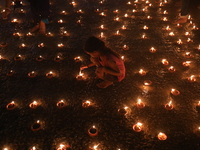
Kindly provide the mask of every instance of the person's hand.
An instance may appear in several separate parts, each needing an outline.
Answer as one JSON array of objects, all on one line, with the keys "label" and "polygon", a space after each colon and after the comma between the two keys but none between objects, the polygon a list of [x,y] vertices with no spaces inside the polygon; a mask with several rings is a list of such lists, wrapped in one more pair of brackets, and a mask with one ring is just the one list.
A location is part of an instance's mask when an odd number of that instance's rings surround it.
[{"label": "person's hand", "polygon": [[80,70],[83,70],[89,67],[87,66],[82,66],[81,65]]}]

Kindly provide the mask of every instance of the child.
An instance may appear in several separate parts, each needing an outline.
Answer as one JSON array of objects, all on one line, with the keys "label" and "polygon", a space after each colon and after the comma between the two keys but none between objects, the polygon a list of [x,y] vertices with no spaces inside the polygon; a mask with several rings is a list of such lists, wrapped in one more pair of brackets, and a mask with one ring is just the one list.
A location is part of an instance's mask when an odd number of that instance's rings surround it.
[{"label": "child", "polygon": [[87,65],[80,68],[82,70],[89,67],[97,65],[96,73],[97,77],[104,80],[103,82],[97,84],[98,87],[101,88],[105,88],[113,84],[113,82],[120,82],[125,76],[125,68],[123,60],[120,57],[120,56],[110,49],[111,48],[106,47],[104,42],[97,38],[93,36],[89,38],[88,38],[86,42],[85,41],[85,46],[84,48],[85,52],[91,56],[90,61],[91,59],[92,64]]}]

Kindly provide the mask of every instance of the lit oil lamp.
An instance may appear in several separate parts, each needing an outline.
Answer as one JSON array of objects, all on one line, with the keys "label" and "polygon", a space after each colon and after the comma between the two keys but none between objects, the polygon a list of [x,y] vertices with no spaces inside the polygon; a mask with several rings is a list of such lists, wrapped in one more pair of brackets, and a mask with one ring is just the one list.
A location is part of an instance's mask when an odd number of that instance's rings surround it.
[{"label": "lit oil lamp", "polygon": [[29,107],[33,109],[36,109],[39,105],[37,101],[33,101],[33,102],[29,104]]},{"label": "lit oil lamp", "polygon": [[124,107],[119,109],[118,108],[118,113],[121,115],[125,115],[129,114],[131,110],[130,109],[129,107]]},{"label": "lit oil lamp", "polygon": [[127,12],[124,16],[125,18],[129,16],[128,15]]},{"label": "lit oil lamp", "polygon": [[115,34],[116,35],[120,35],[120,33],[118,29]]},{"label": "lit oil lamp", "polygon": [[148,26],[144,25],[143,28],[144,30],[148,30]]},{"label": "lit oil lamp", "polygon": [[166,140],[167,139],[167,135],[164,133],[160,132],[157,136],[159,140]]},{"label": "lit oil lamp", "polygon": [[169,61],[168,63],[167,59],[162,59],[162,64],[165,65],[169,65]]},{"label": "lit oil lamp", "polygon": [[38,44],[39,49],[40,48],[43,48],[44,47],[44,43],[42,43]]},{"label": "lit oil lamp", "polygon": [[197,28],[195,25],[191,28],[194,30],[198,30],[198,26]]},{"label": "lit oil lamp", "polygon": [[27,46],[23,43],[18,47],[22,49],[26,47]]},{"label": "lit oil lamp", "polygon": [[162,21],[163,20],[164,21],[168,21],[167,17],[163,17]]},{"label": "lit oil lamp", "polygon": [[188,14],[188,20],[191,20],[192,19],[190,14],[189,16]]},{"label": "lit oil lamp", "polygon": [[79,56],[78,56],[74,58],[74,61],[77,62],[81,62],[82,60],[83,59]]},{"label": "lit oil lamp", "polygon": [[152,84],[152,81],[150,80],[145,80],[144,83],[144,85],[148,86]]},{"label": "lit oil lamp", "polygon": [[65,31],[61,34],[64,36],[68,36],[68,35],[67,31]]},{"label": "lit oil lamp", "polygon": [[11,22],[15,23],[18,22],[18,19],[13,19]]},{"label": "lit oil lamp", "polygon": [[71,145],[66,145],[61,143],[57,149],[55,150],[67,150],[70,146]]},{"label": "lit oil lamp", "polygon": [[125,61],[125,57],[123,56],[121,56],[121,58],[124,62]]},{"label": "lit oil lamp", "polygon": [[104,12],[102,12],[98,15],[102,16],[106,16]]},{"label": "lit oil lamp", "polygon": [[189,36],[191,34],[189,32],[185,32],[185,36]]},{"label": "lit oil lamp", "polygon": [[3,58],[0,54],[0,60],[3,60]]},{"label": "lit oil lamp", "polygon": [[168,25],[165,29],[166,31],[170,31],[171,29]]},{"label": "lit oil lamp", "polygon": [[58,108],[62,108],[66,106],[66,102],[65,104],[64,100],[59,100],[61,101],[58,101],[56,105]]},{"label": "lit oil lamp", "polygon": [[174,32],[170,32],[169,35],[170,36],[174,36],[175,35]]},{"label": "lit oil lamp", "polygon": [[31,126],[31,130],[33,131],[37,131],[42,129],[43,125],[41,121],[40,120],[36,120],[38,121],[36,122]]},{"label": "lit oil lamp", "polygon": [[168,102],[170,103],[165,104],[165,109],[170,110],[174,109],[173,108],[172,101]]},{"label": "lit oil lamp", "polygon": [[188,67],[190,66],[191,62],[192,61],[186,61],[182,63],[183,66]]},{"label": "lit oil lamp", "polygon": [[176,96],[180,94],[180,92],[179,91],[175,89],[171,89],[171,94],[172,94]]},{"label": "lit oil lamp", "polygon": [[187,40],[188,43],[192,43],[193,41],[193,39],[192,41],[189,37]]},{"label": "lit oil lamp", "polygon": [[50,32],[49,32],[45,35],[48,37],[50,37],[54,35]]},{"label": "lit oil lamp", "polygon": [[142,69],[140,69],[139,72],[139,74],[143,76],[144,75],[146,75],[146,71],[145,71]]},{"label": "lit oil lamp", "polygon": [[134,3],[138,3],[138,0],[135,0]]},{"label": "lit oil lamp", "polygon": [[60,44],[56,45],[60,48],[64,47],[64,46],[61,42]]},{"label": "lit oil lamp", "polygon": [[178,23],[176,26],[178,27],[182,27],[182,25]]},{"label": "lit oil lamp", "polygon": [[91,148],[89,149],[92,150],[97,150],[97,149],[99,145],[98,143],[97,145],[95,145]]},{"label": "lit oil lamp", "polygon": [[38,149],[34,146],[29,150],[36,150]]},{"label": "lit oil lamp", "polygon": [[42,61],[43,59],[43,58],[41,55],[35,59],[38,61]]},{"label": "lit oil lamp", "polygon": [[162,2],[158,5],[161,7],[164,6]]},{"label": "lit oil lamp", "polygon": [[54,59],[55,62],[60,62],[61,59],[59,55],[57,55]]},{"label": "lit oil lamp", "polygon": [[95,12],[99,12],[99,9],[96,9]]},{"label": "lit oil lamp", "polygon": [[8,76],[13,76],[14,75],[14,71],[12,70],[11,70],[7,73],[5,74]]},{"label": "lit oil lamp", "polygon": [[124,30],[126,29],[125,25],[122,25],[121,29]]},{"label": "lit oil lamp", "polygon": [[18,32],[14,33],[13,32],[13,36],[18,37],[20,36],[20,33]]},{"label": "lit oil lamp", "polygon": [[129,2],[127,2],[128,5],[132,5],[131,4],[130,0]]},{"label": "lit oil lamp", "polygon": [[82,13],[84,12],[80,9],[76,12],[78,13]]},{"label": "lit oil lamp", "polygon": [[148,15],[147,18],[148,20],[152,19],[152,17]]},{"label": "lit oil lamp", "polygon": [[153,6],[150,2],[149,7]]},{"label": "lit oil lamp", "polygon": [[20,9],[20,13],[25,13],[24,9]]},{"label": "lit oil lamp", "polygon": [[13,59],[17,61],[22,59],[21,55],[19,55],[15,57],[15,58]]},{"label": "lit oil lamp", "polygon": [[119,21],[119,17],[115,17],[117,18],[114,18],[114,21]]},{"label": "lit oil lamp", "polygon": [[148,50],[152,53],[155,53],[156,51],[157,50],[153,47],[152,47]]},{"label": "lit oil lamp", "polygon": [[28,73],[28,77],[32,78],[36,76],[36,73],[33,71],[32,71]]},{"label": "lit oil lamp", "polygon": [[168,14],[167,10],[165,10],[164,9],[163,14]]},{"label": "lit oil lamp", "polygon": [[13,101],[11,102],[6,105],[6,109],[8,110],[12,110],[16,108],[17,106],[17,104]]},{"label": "lit oil lamp", "polygon": [[142,9],[143,13],[144,12],[148,10],[145,8]]},{"label": "lit oil lamp", "polygon": [[135,9],[132,10],[133,14],[134,13],[138,11]]},{"label": "lit oil lamp", "polygon": [[81,24],[81,20],[79,20],[81,19],[77,20],[77,24]]},{"label": "lit oil lamp", "polygon": [[193,55],[189,52],[186,52],[185,55],[186,58],[191,58],[192,56]]},{"label": "lit oil lamp", "polygon": [[61,18],[59,21],[58,19],[58,23],[61,23],[59,24],[63,23],[63,21]]},{"label": "lit oil lamp", "polygon": [[28,37],[32,36],[32,34],[33,33],[29,32],[26,34]]},{"label": "lit oil lamp", "polygon": [[119,10],[117,9],[112,12],[116,13],[119,13]]},{"label": "lit oil lamp", "polygon": [[176,71],[176,69],[172,66],[171,65],[168,69],[168,71],[172,73]]},{"label": "lit oil lamp", "polygon": [[146,0],[145,3],[148,4],[150,3],[149,0]]},{"label": "lit oil lamp", "polygon": [[143,34],[141,38],[142,39],[146,39],[147,38],[145,34]]},{"label": "lit oil lamp", "polygon": [[177,42],[177,44],[182,45],[180,44],[184,44],[183,43],[181,39],[180,38]]},{"label": "lit oil lamp", "polygon": [[63,10],[64,11],[61,11],[62,16],[63,15],[66,15],[67,13],[67,12]]},{"label": "lit oil lamp", "polygon": [[200,107],[200,102],[199,100],[197,106]]},{"label": "lit oil lamp", "polygon": [[139,122],[137,122],[137,123],[133,125],[133,130],[136,132],[141,132],[142,130],[142,128],[143,124]]},{"label": "lit oil lamp", "polygon": [[54,77],[54,73],[51,71],[46,74],[47,78],[51,78]]},{"label": "lit oil lamp", "polygon": [[195,76],[194,75],[190,75],[192,76],[188,77],[188,81],[191,82],[195,82],[196,80]]},{"label": "lit oil lamp", "polygon": [[88,129],[88,133],[90,136],[94,136],[98,135],[98,129],[93,125],[92,127]]},{"label": "lit oil lamp", "polygon": [[82,103],[82,107],[86,107],[84,108],[89,107],[90,107],[92,103],[91,102],[90,100],[87,100]]},{"label": "lit oil lamp", "polygon": [[80,81],[85,79],[85,78],[82,72],[81,71],[80,69],[78,76],[77,74],[76,79]]},{"label": "lit oil lamp", "polygon": [[104,25],[102,25],[98,28],[103,29],[104,29]]},{"label": "lit oil lamp", "polygon": [[104,38],[104,34],[105,33],[101,32],[99,37],[102,38]]},{"label": "lit oil lamp", "polygon": [[71,3],[74,7],[76,4],[73,0]]},{"label": "lit oil lamp", "polygon": [[141,109],[145,107],[145,104],[140,100],[142,99],[138,99],[136,105],[136,107]]},{"label": "lit oil lamp", "polygon": [[188,23],[191,25],[193,25],[193,22],[191,21]]},{"label": "lit oil lamp", "polygon": [[122,49],[125,50],[129,50],[129,46],[125,45],[123,45]]}]

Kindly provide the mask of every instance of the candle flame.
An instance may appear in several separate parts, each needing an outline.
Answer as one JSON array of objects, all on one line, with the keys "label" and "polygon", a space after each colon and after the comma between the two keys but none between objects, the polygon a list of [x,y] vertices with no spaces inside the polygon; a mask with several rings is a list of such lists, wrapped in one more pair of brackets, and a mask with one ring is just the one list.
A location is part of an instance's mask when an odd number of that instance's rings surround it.
[{"label": "candle flame", "polygon": [[168,104],[170,107],[172,105],[172,101],[171,100]]},{"label": "candle flame", "polygon": [[140,104],[142,102],[141,99],[138,99],[137,103]]},{"label": "candle flame", "polygon": [[143,124],[139,122],[136,124],[138,127],[141,127]]},{"label": "candle flame", "polygon": [[37,120],[37,123],[40,123],[40,120]]}]

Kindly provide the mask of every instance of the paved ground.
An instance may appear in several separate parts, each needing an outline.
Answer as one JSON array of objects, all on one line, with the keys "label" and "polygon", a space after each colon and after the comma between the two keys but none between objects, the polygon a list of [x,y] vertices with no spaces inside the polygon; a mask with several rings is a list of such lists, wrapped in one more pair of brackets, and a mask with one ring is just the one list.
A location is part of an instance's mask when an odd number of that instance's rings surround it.
[{"label": "paved ground", "polygon": [[[72,6],[71,1],[52,0],[52,22],[47,27],[47,31],[52,33],[51,37],[35,34],[31,36],[26,35],[33,26],[29,10],[29,4],[25,2],[23,8],[27,13],[20,13],[20,9],[12,12],[8,21],[0,20],[0,42],[6,42],[9,46],[0,48],[0,55],[4,58],[0,62],[0,108],[0,148],[7,147],[12,150],[24,150],[31,149],[34,145],[39,150],[53,150],[58,148],[60,144],[69,144],[72,150],[87,150],[98,144],[97,150],[165,150],[190,150],[200,149],[199,142],[199,137],[196,131],[200,125],[200,117],[197,105],[200,98],[199,68],[200,52],[197,48],[200,44],[200,30],[194,30],[192,26],[200,27],[200,11],[193,2],[191,11],[192,23],[185,23],[181,28],[171,24],[178,14],[179,7],[175,6],[174,1],[166,0],[160,5],[161,0],[150,0],[152,6],[141,0],[137,4],[132,0],[129,6],[128,1],[116,0],[95,1],[89,0],[75,0],[76,5]],[[126,77],[123,81],[105,89],[99,89],[95,84],[102,81],[94,79],[94,68],[83,70],[86,80],[82,81],[76,80],[76,76],[79,72],[79,66],[89,63],[89,56],[83,52],[83,45],[88,36],[100,36],[102,31],[105,37],[103,39],[107,45],[124,57],[127,72]],[[95,124],[99,131],[98,135],[94,137],[88,135],[87,130]],[[42,130],[32,132],[31,127],[38,119],[42,124]],[[142,132],[134,132],[132,126],[138,122],[143,123]],[[144,102],[146,107],[142,109],[135,107],[138,97]],[[82,103],[89,98],[94,104],[88,108],[83,108]],[[161,141],[156,137],[160,131],[167,135],[167,140]],[[125,116],[118,113],[118,109],[128,107],[129,112]],[[12,110],[7,110],[6,105],[12,101],[18,106]],[[35,100],[41,105],[35,109],[29,108],[29,104]],[[167,110],[163,106],[171,100],[175,109]],[[63,99],[67,106],[58,109],[56,103]],[[180,95],[174,96],[171,92],[172,87],[180,91]],[[55,76],[49,79],[45,76],[51,70]],[[181,64],[186,61],[191,61],[190,67],[185,67]],[[33,71],[37,74],[34,78],[27,77],[29,73]],[[194,74],[195,82],[189,82],[187,78]],[[147,71],[146,75],[142,76],[138,73],[140,69]],[[172,65],[177,70],[172,73],[167,70]],[[169,65],[162,65],[162,59],[168,59]],[[153,81],[151,86],[144,85],[145,80]],[[78,56],[84,61],[78,63],[73,60]],[[60,62],[55,62],[54,58],[58,55],[62,58]],[[157,50],[154,54],[148,50],[153,47]],[[35,61],[40,55],[44,57],[42,61]],[[129,50],[122,50],[123,45],[129,46]],[[12,35],[17,32],[21,33],[18,38]],[[11,71],[15,72],[13,76],[5,75]],[[68,36],[62,36],[63,31],[68,31]],[[39,43],[44,43],[44,48],[37,47]],[[22,49],[18,47],[23,43],[27,46]],[[20,22],[14,23],[10,22],[15,18]],[[168,25],[172,29],[169,31],[164,30]],[[184,44],[176,44],[180,38]],[[21,60],[13,60],[20,54]],[[57,44],[63,43],[64,47],[59,48]],[[64,9],[67,13],[66,15],[60,14]],[[175,36],[169,36],[170,32],[174,32]],[[105,16],[98,15],[102,12],[105,12]],[[104,25],[105,29],[100,29],[100,25]],[[191,56],[186,56],[186,52],[190,52]],[[77,13],[80,8],[84,13]],[[194,42],[187,42],[189,37]],[[185,36],[185,32],[189,32],[189,36]],[[118,8],[119,13],[113,13]],[[63,23],[57,23],[62,18]],[[118,15],[119,21],[114,20]],[[164,17],[169,20],[163,22]],[[142,29],[146,25],[148,30]],[[124,25],[126,29],[120,29]],[[119,30],[120,35],[115,34]],[[142,39],[144,33],[146,38]],[[168,14],[164,14],[165,9]],[[80,20],[81,24],[76,23]]]}]

